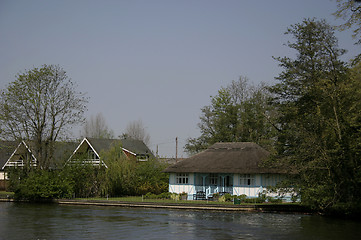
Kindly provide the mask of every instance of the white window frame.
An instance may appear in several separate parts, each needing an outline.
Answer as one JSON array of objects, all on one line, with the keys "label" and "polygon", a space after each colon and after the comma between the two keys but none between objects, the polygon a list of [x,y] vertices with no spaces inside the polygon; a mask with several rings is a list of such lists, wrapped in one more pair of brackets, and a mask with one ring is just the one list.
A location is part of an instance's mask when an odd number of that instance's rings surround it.
[{"label": "white window frame", "polygon": [[215,174],[211,173],[209,177],[210,185],[216,185],[214,186],[218,185],[218,178],[219,178],[218,174]]},{"label": "white window frame", "polygon": [[255,179],[254,175],[248,174],[241,174],[240,177],[240,185],[243,186],[254,186],[255,184]]},{"label": "white window frame", "polygon": [[179,184],[184,184],[184,185],[189,183],[189,177],[188,173],[177,173],[176,176],[176,183]]}]

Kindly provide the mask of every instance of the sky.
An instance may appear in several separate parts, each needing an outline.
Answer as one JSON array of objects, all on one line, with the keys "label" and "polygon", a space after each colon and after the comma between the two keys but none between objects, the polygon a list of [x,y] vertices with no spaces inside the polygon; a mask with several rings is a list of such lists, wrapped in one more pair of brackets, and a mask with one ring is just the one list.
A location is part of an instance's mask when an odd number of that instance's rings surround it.
[{"label": "sky", "polygon": [[[45,64],[58,64],[77,85],[77,91],[85,92],[89,98],[87,118],[102,113],[108,126],[117,136],[123,133],[130,122],[141,120],[150,136],[149,148],[155,152],[158,145],[158,154],[163,157],[174,157],[176,150],[175,138],[178,137],[178,157],[186,157],[183,147],[187,139],[200,136],[200,132],[197,126],[201,113],[201,108],[210,104],[210,96],[215,96],[220,88],[229,85],[232,80],[238,80],[240,76],[245,76],[254,84],[264,83],[271,84],[277,83],[275,78],[282,70],[272,57],[294,56],[294,52],[284,45],[291,39],[284,33],[291,24],[299,23],[305,18],[326,19],[330,25],[339,25],[344,21],[336,18],[331,14],[337,10],[336,0],[260,0],[256,1],[246,0],[126,0],[111,1],[72,0],[0,0],[0,89],[5,89],[9,83],[15,80],[17,74]],[[349,50],[343,60],[348,61],[360,52],[360,46],[355,46],[351,31],[336,32],[340,47]],[[73,131],[74,138],[79,137],[81,127]]]}]

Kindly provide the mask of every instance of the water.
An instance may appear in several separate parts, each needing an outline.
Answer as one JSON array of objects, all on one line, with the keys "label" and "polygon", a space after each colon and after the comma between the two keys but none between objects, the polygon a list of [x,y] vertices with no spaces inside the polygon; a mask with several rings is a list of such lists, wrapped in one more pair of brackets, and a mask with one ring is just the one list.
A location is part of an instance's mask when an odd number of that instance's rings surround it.
[{"label": "water", "polygon": [[361,227],[361,222],[328,218],[316,216],[293,214],[251,213],[243,212],[194,211],[180,210],[112,207],[86,206],[72,206],[49,204],[0,203],[0,239],[133,239],[232,239],[328,239],[361,239],[359,231]]}]

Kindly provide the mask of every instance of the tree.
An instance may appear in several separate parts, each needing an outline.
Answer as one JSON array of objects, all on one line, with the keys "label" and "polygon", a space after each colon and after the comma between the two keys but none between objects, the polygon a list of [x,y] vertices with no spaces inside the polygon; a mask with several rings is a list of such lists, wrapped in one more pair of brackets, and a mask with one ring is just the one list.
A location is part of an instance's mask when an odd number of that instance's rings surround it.
[{"label": "tree", "polygon": [[83,127],[83,130],[81,134],[84,137],[96,138],[105,139],[110,139],[114,137],[114,132],[110,129],[109,129],[103,116],[101,113],[97,113],[96,117],[92,116],[91,116],[89,120],[88,119]]},{"label": "tree", "polygon": [[1,91],[0,100],[0,116],[1,138],[9,140],[16,140],[23,139],[33,141],[34,145],[34,149],[38,162],[38,166],[42,168],[48,168],[50,160],[53,158],[53,146],[55,141],[62,137],[66,136],[67,132],[72,126],[81,122],[84,120],[83,115],[86,109],[87,99],[82,93],[76,91],[74,84],[63,69],[56,65],[43,65],[42,67],[32,69],[17,75],[17,79],[9,84],[5,90]]},{"label": "tree", "polygon": [[201,136],[197,138],[189,138],[184,148],[188,153],[193,154],[205,149],[210,145],[216,142],[249,141],[258,143],[264,147],[269,148],[276,131],[272,119],[274,118],[275,112],[268,103],[269,95],[266,86],[262,84],[257,87],[249,85],[247,77],[240,77],[239,81],[233,81],[228,87],[223,87],[218,91],[218,95],[211,97],[211,105],[206,106],[201,109],[202,113],[198,126],[201,132]]},{"label": "tree", "polygon": [[105,180],[106,178],[106,193],[110,195],[110,196],[139,195],[145,194],[149,192],[157,194],[168,190],[169,176],[162,171],[167,167],[167,164],[159,162],[157,159],[150,159],[145,162],[137,162],[136,158],[129,158],[124,155],[119,145],[115,145],[106,152],[101,153],[108,167],[106,170]]},{"label": "tree", "polygon": [[360,204],[360,170],[361,163],[359,158],[360,150],[359,146],[361,125],[360,118],[360,102],[361,98],[360,83],[350,72],[347,65],[339,59],[346,51],[339,48],[333,29],[325,20],[306,19],[301,23],[290,26],[285,34],[290,34],[294,41],[286,44],[297,52],[296,58],[292,59],[288,57],[276,58],[283,69],[282,73],[276,78],[279,83],[270,88],[275,97],[273,101],[278,110],[279,116],[279,133],[276,146],[277,152],[276,158],[277,162],[297,175],[292,184],[301,194],[302,202],[316,209],[323,211],[330,211],[339,208],[344,210],[354,208]]},{"label": "tree", "polygon": [[150,136],[146,131],[144,126],[142,120],[137,120],[139,121],[133,121],[128,124],[126,128],[125,132],[122,137],[125,138],[129,138],[142,141],[147,145],[149,144],[150,140]]},{"label": "tree", "polygon": [[[361,1],[351,0],[337,0],[338,4],[338,10],[333,14],[338,18],[340,18],[347,19],[345,23],[339,26],[340,31],[341,30],[349,29],[356,25],[355,31],[354,29],[353,37],[356,38],[360,35],[361,31]],[[360,44],[361,40],[358,40],[358,44]]]}]

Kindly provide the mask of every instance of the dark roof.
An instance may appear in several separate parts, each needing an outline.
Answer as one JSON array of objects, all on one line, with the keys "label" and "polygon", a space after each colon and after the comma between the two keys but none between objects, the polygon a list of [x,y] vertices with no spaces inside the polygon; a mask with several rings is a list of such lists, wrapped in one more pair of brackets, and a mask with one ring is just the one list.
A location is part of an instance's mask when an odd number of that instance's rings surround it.
[{"label": "dark roof", "polygon": [[[0,160],[1,168],[3,167],[5,163],[9,160],[10,156],[15,152],[15,155],[20,155],[24,153],[25,149],[24,142],[29,148],[29,149],[36,159],[36,153],[34,150],[34,142],[32,141],[25,141],[20,143],[22,144],[19,149],[18,146],[19,146],[19,142],[11,141],[0,141]],[[50,168],[55,168],[61,166],[65,160],[67,160],[76,147],[77,145],[76,143],[72,142],[56,142],[55,145],[54,153],[54,157],[53,161],[50,162]]]},{"label": "dark roof", "polygon": [[56,142],[55,144],[54,157],[54,161],[50,163],[50,167],[53,168],[58,168],[62,167],[64,163],[71,155],[76,148],[78,144],[79,143],[71,142]]},{"label": "dark roof", "polygon": [[118,144],[123,148],[136,154],[148,154],[149,156],[154,158],[153,154],[150,150],[144,143],[143,141],[130,139],[121,139],[123,140],[115,139],[104,139],[86,138],[94,149],[99,155],[102,151],[106,151],[108,150],[113,146]]},{"label": "dark roof", "polygon": [[173,173],[240,173],[244,174],[267,173],[283,173],[284,171],[277,169],[265,168],[260,166],[263,160],[269,157],[270,153],[255,143],[247,142],[232,142],[228,143],[217,143],[211,146],[206,150],[191,157],[175,164],[167,168],[164,172]]},{"label": "dark roof", "polygon": [[0,141],[0,169],[1,169],[10,157],[15,150],[19,143],[20,142],[12,141]]}]

